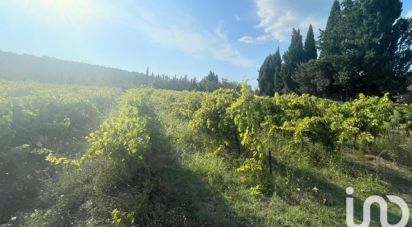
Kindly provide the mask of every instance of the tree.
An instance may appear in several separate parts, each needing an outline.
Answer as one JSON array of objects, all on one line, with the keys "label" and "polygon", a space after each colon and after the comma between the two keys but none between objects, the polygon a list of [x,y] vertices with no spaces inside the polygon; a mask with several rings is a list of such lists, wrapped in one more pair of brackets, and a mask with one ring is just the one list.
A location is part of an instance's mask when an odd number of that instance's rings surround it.
[{"label": "tree", "polygon": [[394,42],[398,43],[399,35],[393,32],[393,28],[401,14],[402,4],[399,0],[363,0],[351,1],[347,0],[343,2],[344,9],[342,12],[344,18],[347,18],[343,22],[343,35],[350,36],[344,39],[349,41],[342,43],[342,47],[345,51],[345,55],[352,70],[351,76],[352,80],[352,95],[362,92],[369,95],[382,95],[386,92],[390,91],[391,85],[394,80],[393,62],[395,58]]},{"label": "tree", "polygon": [[281,68],[281,76],[285,91],[295,91],[309,93],[344,100],[354,98],[360,93],[368,95],[382,95],[388,92],[398,95],[404,93],[412,82],[412,73],[411,69],[412,63],[412,18],[400,18],[403,3],[399,0],[344,0],[340,1],[334,0],[325,30],[320,31],[319,43],[320,55],[317,60],[316,46],[312,28],[310,25],[306,38],[304,48],[302,48],[302,38],[298,30],[293,29],[291,44],[283,57],[284,62]]},{"label": "tree", "polygon": [[339,54],[341,51],[340,45],[342,38],[339,36],[342,35],[338,32],[339,30],[339,25],[341,21],[341,8],[340,4],[338,0],[335,0],[332,6],[329,17],[328,18],[326,27],[324,31],[320,30],[320,35],[319,44],[321,52],[320,51],[321,56],[326,55],[330,55]]},{"label": "tree", "polygon": [[225,88],[237,90],[240,88],[238,83],[233,81],[230,81],[227,79],[222,78],[221,81],[220,87],[223,88]]},{"label": "tree", "polygon": [[279,92],[284,88],[284,84],[281,75],[282,60],[279,49],[278,47],[277,50],[273,57],[274,74],[273,85],[274,89],[272,90],[275,92]]},{"label": "tree", "polygon": [[275,54],[267,56],[259,71],[258,84],[260,92],[263,95],[269,96],[273,96],[274,92],[279,90],[282,88],[282,84],[283,84],[279,74],[282,62],[279,50],[279,48],[278,48]]},{"label": "tree", "polygon": [[[412,73],[411,69],[412,65],[412,48],[411,50],[412,42],[412,17],[407,19],[403,18],[399,19],[394,26],[393,31],[392,49],[394,50],[394,56],[392,64],[395,81],[391,90],[397,92],[395,93],[400,93],[406,90],[407,92],[411,93],[412,89]],[[410,86],[411,90],[408,90],[408,86]]]},{"label": "tree", "polygon": [[392,34],[393,25],[400,16],[402,4],[399,0],[360,0],[359,3],[363,13],[363,26],[360,27],[360,32],[356,40],[357,41],[356,46],[363,51],[363,62],[362,70],[365,71],[365,75],[362,79],[365,93],[381,95],[389,90],[390,85],[393,74],[391,63],[395,54],[394,51],[389,49],[391,45]]},{"label": "tree", "polygon": [[334,2],[327,24],[325,31],[321,31],[320,41],[321,59],[330,61],[337,73],[335,76],[334,83],[338,88],[345,90],[346,98],[354,97],[361,92],[370,95],[382,95],[386,92],[390,91],[395,92],[406,89],[405,84],[407,72],[409,69],[411,60],[410,49],[410,45],[407,40],[410,39],[408,35],[402,35],[408,33],[408,23],[403,19],[399,19],[401,13],[402,3],[398,0],[343,0],[341,5],[338,1]]},{"label": "tree", "polygon": [[307,93],[319,96],[325,96],[329,97],[336,92],[334,84],[335,80],[334,76],[336,73],[333,66],[330,61],[326,60],[324,58],[317,60],[313,59],[308,62],[301,64],[297,71],[293,76],[294,81],[298,84],[298,91],[301,93]]},{"label": "tree", "polygon": [[274,71],[272,65],[271,67],[272,58],[273,54],[270,54],[270,55],[266,57],[262,65],[259,70],[258,83],[260,94],[269,96],[272,95],[274,88],[273,90],[274,82],[273,80],[274,76]]},{"label": "tree", "polygon": [[200,89],[204,91],[213,91],[219,88],[220,86],[219,79],[218,75],[211,71],[210,70],[209,74],[200,81],[199,84]]},{"label": "tree", "polygon": [[316,42],[314,36],[314,34],[312,25],[309,26],[309,27],[305,41],[304,49],[305,55],[305,61],[308,61],[313,59],[317,59],[317,55]]},{"label": "tree", "polygon": [[290,45],[288,49],[285,53],[283,57],[284,61],[284,63],[281,70],[281,73],[285,88],[285,91],[294,91],[296,88],[296,83],[292,80],[292,76],[295,72],[300,63],[302,63],[304,59],[304,52],[302,40],[302,37],[299,29],[293,29],[291,41]]}]

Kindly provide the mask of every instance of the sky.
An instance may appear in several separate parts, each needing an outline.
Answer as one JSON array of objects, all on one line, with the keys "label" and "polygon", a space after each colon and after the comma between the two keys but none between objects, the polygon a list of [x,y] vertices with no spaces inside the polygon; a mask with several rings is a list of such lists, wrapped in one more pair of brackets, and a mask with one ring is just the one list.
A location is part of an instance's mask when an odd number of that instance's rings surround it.
[{"label": "sky", "polygon": [[[333,0],[169,0],[0,0],[0,50],[23,54],[54,57],[61,59],[119,68],[131,71],[144,72],[149,68],[150,73],[195,77],[201,78],[212,70],[221,77],[236,81],[245,80],[255,85],[259,68],[265,57],[279,48],[282,53],[287,49],[292,28],[299,28],[305,37],[309,24],[313,25],[316,33],[325,26]],[[404,0],[402,16],[412,16],[412,1]]]}]

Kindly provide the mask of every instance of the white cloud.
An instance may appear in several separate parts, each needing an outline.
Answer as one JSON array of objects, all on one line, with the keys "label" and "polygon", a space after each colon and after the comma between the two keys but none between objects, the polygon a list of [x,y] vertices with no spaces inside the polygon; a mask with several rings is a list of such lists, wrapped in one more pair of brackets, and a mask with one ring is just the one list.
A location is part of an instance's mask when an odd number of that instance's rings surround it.
[{"label": "white cloud", "polygon": [[240,16],[236,15],[234,15],[235,20],[239,22],[241,20]]},{"label": "white cloud", "polygon": [[185,53],[193,55],[201,55],[207,47],[209,45],[208,41],[202,34],[191,31],[186,30],[174,25],[170,27],[157,26],[153,26],[146,24],[142,24],[144,25],[139,25],[144,35],[145,35],[153,42],[165,47],[176,49]]},{"label": "white cloud", "polygon": [[116,15],[117,22],[135,29],[139,30],[139,33],[151,42],[156,44],[164,48],[172,48],[191,55],[198,56],[202,54],[209,44],[208,39],[203,34],[176,24],[164,24],[160,23],[159,16],[146,8],[142,7],[138,7],[131,11],[124,9]]},{"label": "white cloud", "polygon": [[406,17],[412,17],[412,10],[411,10],[407,12]]},{"label": "white cloud", "polygon": [[[311,1],[293,0],[286,1],[282,0],[255,0],[257,10],[257,14],[260,20],[257,27],[263,29],[265,33],[280,41],[289,41],[292,29],[293,28],[298,28],[302,30],[302,34],[306,31],[310,23],[313,25],[316,32],[318,28],[323,28],[327,18],[330,8],[332,4],[332,0],[309,0]],[[271,40],[263,35],[261,36],[255,37],[248,36],[242,37],[240,41],[247,43],[256,43]]]},{"label": "white cloud", "polygon": [[273,37],[270,35],[262,35],[260,36],[255,37],[249,36],[244,36],[239,39],[239,41],[247,44],[262,43],[264,43],[268,41],[273,40]]},{"label": "white cloud", "polygon": [[230,42],[228,36],[228,32],[224,30],[223,25],[223,21],[220,21],[218,25],[215,30],[215,33],[219,40],[216,41],[217,48],[212,48],[212,53],[214,57],[218,60],[228,62],[234,65],[240,66],[243,67],[253,67],[254,63],[254,61],[243,56],[241,54],[238,50],[236,50]]},{"label": "white cloud", "polygon": [[[214,31],[209,31],[202,29],[198,29],[196,22],[193,18],[183,20],[179,19],[179,24],[172,24],[164,23],[165,19],[155,14],[150,10],[141,6],[135,10],[136,12],[126,14],[122,13],[121,17],[121,21],[136,29],[140,30],[140,33],[145,36],[148,40],[165,48],[171,48],[191,55],[195,57],[212,57],[219,61],[227,62],[233,65],[244,67],[250,67],[254,65],[254,61],[242,55],[238,50],[234,48],[229,39],[227,31],[223,29],[223,21],[220,21]],[[158,22],[160,18],[162,19],[163,23]]]},{"label": "white cloud", "polygon": [[218,25],[215,29],[215,34],[222,40],[227,42],[228,40],[228,32],[224,30],[223,25],[223,21],[219,21]]},{"label": "white cloud", "polygon": [[242,56],[241,55],[238,51],[227,45],[225,46],[226,45],[222,46],[222,49],[213,49],[212,52],[214,56],[217,60],[228,62],[234,65],[236,65],[242,67],[252,67],[254,66],[253,62],[249,59]]}]

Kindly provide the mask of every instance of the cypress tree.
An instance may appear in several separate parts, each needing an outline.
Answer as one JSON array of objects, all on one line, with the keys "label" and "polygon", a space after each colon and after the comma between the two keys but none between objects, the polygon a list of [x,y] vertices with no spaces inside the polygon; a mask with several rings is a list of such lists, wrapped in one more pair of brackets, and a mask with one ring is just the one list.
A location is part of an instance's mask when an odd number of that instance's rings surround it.
[{"label": "cypress tree", "polygon": [[392,53],[394,53],[394,57],[392,63],[393,72],[395,80],[392,86],[392,92],[399,93],[406,92],[409,85],[410,85],[409,91],[412,95],[412,71],[410,70],[412,67],[412,17],[408,18],[400,18],[394,26],[393,31],[391,49]]},{"label": "cypress tree", "polygon": [[260,92],[263,95],[269,96],[273,96],[274,92],[276,91],[280,91],[283,87],[283,82],[281,77],[280,76],[280,71],[282,63],[281,57],[280,55],[279,48],[278,48],[275,54],[271,54],[267,56],[259,71],[258,84]]},{"label": "cypress tree", "polygon": [[365,72],[365,76],[361,80],[364,86],[362,88],[366,93],[376,95],[374,94],[380,95],[389,90],[387,86],[391,83],[387,83],[392,80],[391,76],[393,76],[391,63],[394,58],[394,52],[390,50],[393,25],[400,16],[402,9],[402,3],[398,0],[360,0],[360,7],[362,10],[362,24],[359,29],[356,46],[363,52],[363,64],[361,70]]},{"label": "cypress tree", "polygon": [[289,91],[294,91],[296,88],[296,83],[292,80],[292,76],[295,72],[300,63],[302,63],[304,59],[304,52],[302,40],[302,37],[299,29],[293,29],[291,41],[290,45],[288,49],[285,53],[283,57],[284,61],[284,65],[282,67],[281,73],[285,87],[286,92]]},{"label": "cypress tree", "polygon": [[275,70],[273,66],[273,55],[271,54],[267,56],[259,71],[258,84],[261,95],[272,96],[274,92],[274,78]]},{"label": "cypress tree", "polygon": [[320,51],[321,56],[326,55],[331,55],[340,53],[340,44],[342,40],[341,35],[339,31],[339,25],[341,21],[341,8],[340,4],[338,0],[335,0],[332,6],[329,17],[328,18],[326,27],[324,31],[321,31],[319,40],[320,42],[320,47],[321,53]]},{"label": "cypress tree", "polygon": [[304,49],[305,53],[305,61],[308,61],[313,59],[317,59],[317,52],[313,29],[312,25],[309,26],[309,27],[305,41]]},{"label": "cypress tree", "polygon": [[200,81],[199,84],[200,89],[204,91],[213,91],[219,88],[220,86],[219,78],[218,75],[211,71],[210,70],[209,74]]},{"label": "cypress tree", "polygon": [[273,56],[274,75],[274,92],[281,92],[284,86],[283,81],[281,77],[281,73],[282,61],[279,49],[278,47],[277,50],[275,54]]}]

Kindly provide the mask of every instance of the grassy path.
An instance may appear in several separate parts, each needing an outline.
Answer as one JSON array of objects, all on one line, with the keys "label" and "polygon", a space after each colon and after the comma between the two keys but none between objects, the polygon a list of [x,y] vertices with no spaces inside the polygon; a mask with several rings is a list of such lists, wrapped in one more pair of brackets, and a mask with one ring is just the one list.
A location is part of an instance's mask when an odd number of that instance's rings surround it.
[{"label": "grassy path", "polygon": [[174,139],[164,133],[168,131],[160,121],[156,121],[156,132],[153,139],[153,150],[151,155],[145,160],[150,171],[150,186],[151,190],[145,205],[145,209],[139,216],[139,223],[143,226],[226,226],[251,226],[246,221],[235,213],[218,191],[214,190],[201,176],[195,173],[185,165],[179,153],[171,143]]},{"label": "grassy path", "polygon": [[167,151],[165,152],[155,152],[148,162],[151,167],[152,173],[152,190],[149,195],[149,202],[144,215],[142,216],[144,220],[143,226],[242,226],[242,221],[226,203],[223,198],[198,176],[191,171],[180,164],[178,157]]}]

